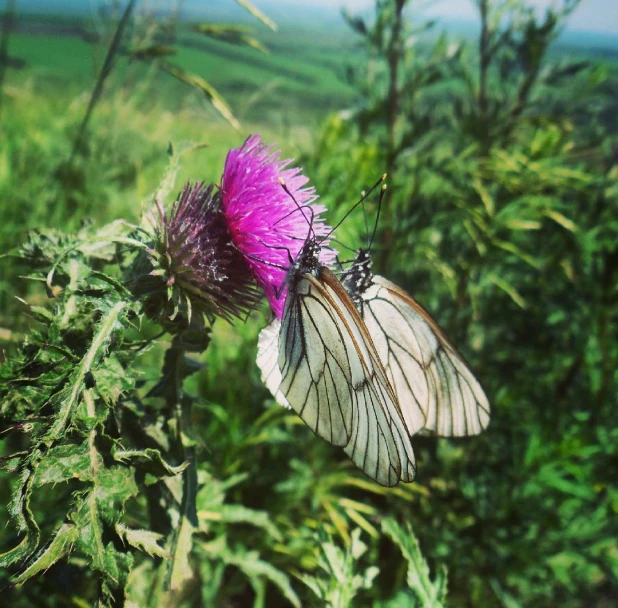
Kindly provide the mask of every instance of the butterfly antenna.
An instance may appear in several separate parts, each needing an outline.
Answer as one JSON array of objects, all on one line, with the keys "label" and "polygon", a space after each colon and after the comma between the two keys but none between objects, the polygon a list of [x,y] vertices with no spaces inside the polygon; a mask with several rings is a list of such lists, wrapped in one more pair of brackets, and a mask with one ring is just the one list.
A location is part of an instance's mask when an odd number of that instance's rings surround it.
[{"label": "butterfly antenna", "polygon": [[347,211],[343,217],[331,230],[322,240],[327,240],[330,236],[346,219],[356,208],[358,205],[362,204],[367,197],[386,179],[387,176],[385,172],[381,177],[367,192],[363,192],[360,199]]},{"label": "butterfly antenna", "polygon": [[[363,210],[363,217],[365,228],[365,235],[368,239],[369,237],[369,230],[367,212],[366,206],[363,204],[362,208]],[[361,198],[365,199],[366,195],[365,190],[361,191]]]},{"label": "butterfly antenna", "polygon": [[355,252],[355,249],[347,245],[341,241],[337,239],[331,239],[331,242],[353,253]]},{"label": "butterfly antenna", "polygon": [[[387,189],[387,184],[385,183],[381,186],[378,202],[378,207],[376,215],[376,219],[374,224],[374,228],[368,245],[368,250],[370,250],[377,232],[378,223],[382,205],[383,198]],[[383,176],[386,177],[386,174]]]},{"label": "butterfly antenna", "polygon": [[[309,228],[309,232],[307,238],[305,241],[306,243],[312,237],[315,241],[315,234],[313,230],[314,211],[309,205],[301,206],[297,201],[291,192],[288,188],[284,180],[280,176],[279,182],[283,189],[294,202],[308,224]],[[308,218],[304,211],[305,207],[310,213],[310,218]]]}]

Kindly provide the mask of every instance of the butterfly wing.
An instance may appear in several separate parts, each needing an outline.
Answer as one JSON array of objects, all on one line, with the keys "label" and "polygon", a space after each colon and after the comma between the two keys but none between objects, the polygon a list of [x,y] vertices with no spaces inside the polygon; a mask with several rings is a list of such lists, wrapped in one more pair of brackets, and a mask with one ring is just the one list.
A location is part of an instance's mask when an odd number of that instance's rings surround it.
[{"label": "butterfly wing", "polygon": [[278,322],[274,322],[261,332],[258,353],[258,361],[264,381],[279,403],[290,405],[316,434],[334,445],[342,447],[355,464],[381,485],[394,486],[399,480],[412,481],[415,475],[415,461],[410,439],[393,394],[370,337],[354,305],[336,277],[325,268],[321,268],[317,277],[306,273],[287,297],[279,334],[277,364],[274,364],[274,335]]},{"label": "butterfly wing", "polygon": [[265,328],[261,330],[258,340],[258,351],[256,361],[261,372],[261,379],[279,404],[289,409],[292,408],[283,394],[279,389],[281,382],[281,373],[278,366],[279,347],[278,349],[281,321],[275,317]]},{"label": "butterfly wing", "polygon": [[362,307],[363,319],[373,339],[381,361],[401,407],[404,420],[411,434],[424,429],[442,436],[466,436],[480,433],[489,423],[489,403],[482,388],[462,358],[427,311],[409,295],[385,278],[375,275],[372,280],[373,284],[362,292]]}]

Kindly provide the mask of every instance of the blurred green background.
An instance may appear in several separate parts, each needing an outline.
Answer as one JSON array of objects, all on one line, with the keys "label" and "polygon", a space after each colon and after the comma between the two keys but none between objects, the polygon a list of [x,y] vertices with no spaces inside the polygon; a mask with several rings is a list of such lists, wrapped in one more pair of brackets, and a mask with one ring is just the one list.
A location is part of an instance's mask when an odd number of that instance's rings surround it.
[{"label": "blurred green background", "polygon": [[[257,334],[268,318],[266,310],[232,326],[218,322],[205,364],[190,386],[204,401],[196,415],[201,473],[207,492],[200,494],[201,534],[196,554],[200,575],[185,604],[211,606],[290,606],[289,584],[305,605],[404,606],[433,605],[406,590],[406,560],[380,524],[387,516],[411,525],[432,572],[448,568],[448,606],[615,606],[618,595],[618,313],[618,24],[613,0],[538,2],[451,2],[452,12],[401,0],[353,3],[345,20],[331,2],[255,2],[279,26],[276,32],[232,0],[135,2],[105,75],[105,60],[127,5],[119,1],[81,3],[8,0],[0,8],[4,15],[0,46],[0,251],[8,252],[36,227],[77,229],[87,217],[99,225],[120,217],[135,222],[163,176],[169,143],[196,142],[208,145],[184,155],[176,189],[186,180],[219,181],[226,153],[256,131],[303,167],[335,222],[385,170],[390,184],[373,248],[377,271],[403,287],[430,310],[476,371],[492,403],[492,423],[482,436],[457,440],[417,437],[418,480],[389,491],[367,481],[339,451],[313,436],[297,418],[273,404],[255,364]],[[97,578],[75,557],[10,594],[10,606],[90,606]],[[0,355],[7,358],[28,326],[14,297],[45,301],[21,276],[26,271],[11,258],[0,258]],[[344,222],[337,238],[351,249],[366,245],[365,219],[360,211]],[[0,522],[6,518],[11,479],[0,473]],[[351,546],[356,527],[367,551],[351,551],[340,565],[332,555]],[[32,508],[53,526],[55,497]],[[329,585],[352,590],[350,603],[328,594]],[[140,576],[150,568],[146,561],[131,582],[135,598],[141,597]],[[0,531],[0,550],[15,544],[11,529]],[[323,599],[299,579],[312,575]],[[376,200],[365,205],[370,224],[376,216]]]}]

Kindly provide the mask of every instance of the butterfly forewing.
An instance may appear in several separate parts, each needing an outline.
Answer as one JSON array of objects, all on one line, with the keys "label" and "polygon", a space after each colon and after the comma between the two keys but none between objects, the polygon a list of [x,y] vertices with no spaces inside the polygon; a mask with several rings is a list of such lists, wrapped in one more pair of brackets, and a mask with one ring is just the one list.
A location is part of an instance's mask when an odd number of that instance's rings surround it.
[{"label": "butterfly forewing", "polygon": [[322,285],[329,300],[335,303],[342,322],[353,342],[358,358],[358,366],[353,368],[359,373],[352,375],[354,391],[354,410],[353,433],[349,443],[344,450],[355,463],[371,477],[383,485],[395,485],[400,479],[407,482],[413,481],[416,473],[414,453],[410,440],[410,434],[400,412],[396,397],[392,390],[369,333],[353,303],[338,280],[331,272],[327,271],[323,276]]},{"label": "butterfly forewing", "polygon": [[305,273],[288,295],[279,333],[278,352],[275,363],[274,335],[278,322],[274,322],[262,331],[259,342],[258,361],[265,382],[279,403],[289,404],[315,433],[335,445],[341,446],[357,466],[378,483],[389,486],[395,485],[399,480],[412,481],[415,474],[414,456],[406,426],[400,415],[396,401],[370,337],[358,312],[336,277],[323,266],[316,275]]},{"label": "butterfly forewing", "polygon": [[397,396],[405,420],[411,433],[424,429],[443,436],[461,436],[479,434],[489,423],[489,404],[483,390],[464,361],[429,314],[421,305],[391,282],[380,276],[372,276],[373,284],[362,293],[363,318],[373,338],[390,382]]},{"label": "butterfly forewing", "polygon": [[279,389],[293,408],[316,434],[337,446],[345,446],[350,438],[352,422],[352,388],[350,380],[356,372],[355,367],[359,364],[350,354],[353,349],[345,330],[338,322],[338,310],[324,297],[320,283],[310,274],[306,274],[296,287],[296,292],[286,300],[280,334],[278,364],[282,379]]}]

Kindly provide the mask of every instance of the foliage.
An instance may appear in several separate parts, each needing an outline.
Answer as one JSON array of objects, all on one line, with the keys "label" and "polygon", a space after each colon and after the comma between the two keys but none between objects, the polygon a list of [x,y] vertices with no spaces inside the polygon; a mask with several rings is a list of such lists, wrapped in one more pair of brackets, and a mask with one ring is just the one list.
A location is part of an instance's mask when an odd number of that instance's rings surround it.
[{"label": "foliage", "polygon": [[[328,200],[339,201],[360,181],[369,185],[383,166],[391,162],[390,197],[385,203],[374,247],[383,271],[426,304],[466,354],[488,390],[493,409],[489,431],[477,440],[434,446],[418,440],[424,457],[419,472],[432,478],[432,501],[415,514],[415,528],[431,555],[446,562],[450,573],[451,600],[458,603],[521,605],[544,605],[549,599],[575,605],[601,603],[617,591],[615,484],[606,473],[615,461],[612,414],[616,406],[618,353],[616,327],[616,187],[615,124],[605,118],[612,101],[605,92],[615,86],[617,71],[581,61],[550,63],[546,52],[576,3],[570,2],[539,15],[519,2],[479,2],[482,35],[478,55],[465,46],[452,51],[444,39],[400,46],[397,86],[389,89],[391,43],[398,1],[380,3],[374,29],[358,20],[351,20],[375,54],[366,74],[357,75],[366,103],[328,121],[319,140],[313,171],[319,191],[328,183]],[[365,245],[350,228],[351,246]],[[393,95],[399,97],[397,116],[392,117]]]},{"label": "foliage", "polygon": [[[492,421],[485,435],[459,440],[414,438],[420,471],[416,483],[387,490],[366,480],[338,451],[313,437],[294,415],[273,404],[255,366],[255,343],[265,315],[254,313],[245,324],[163,330],[126,289],[126,274],[150,237],[142,229],[115,218],[138,222],[140,204],[164,170],[166,141],[196,138],[195,97],[179,102],[175,113],[143,102],[153,96],[144,65],[172,60],[223,90],[213,78],[217,65],[234,86],[270,72],[286,83],[286,108],[266,108],[268,116],[287,116],[289,105],[313,103],[342,92],[323,77],[325,57],[302,41],[298,66],[280,55],[296,41],[294,30],[267,38],[268,55],[221,40],[192,32],[220,62],[197,70],[203,54],[178,43],[176,56],[165,53],[166,40],[132,46],[133,63],[111,75],[89,126],[87,159],[77,158],[70,173],[58,174],[58,164],[70,155],[76,120],[86,110],[87,96],[71,100],[10,69],[3,84],[0,197],[9,209],[0,233],[3,249],[21,242],[23,226],[64,226],[30,233],[19,259],[3,257],[0,395],[0,485],[7,522],[0,537],[2,599],[11,607],[124,604],[128,606],[437,606],[611,606],[618,589],[618,491],[615,478],[618,438],[613,419],[617,392],[617,184],[615,99],[618,77],[615,65],[588,59],[566,60],[550,50],[574,3],[544,14],[527,10],[523,2],[479,2],[480,38],[468,43],[433,34],[435,27],[409,20],[405,1],[379,0],[374,20],[349,17],[368,57],[365,71],[355,62],[347,72],[360,103],[326,121],[303,165],[335,217],[342,217],[359,192],[389,168],[389,188],[373,245],[379,269],[428,307],[468,359],[492,399]],[[207,123],[202,136],[211,146],[183,159],[183,178],[216,179],[226,150],[239,142],[230,129]],[[343,247],[365,245],[378,209],[368,200],[364,214],[352,214],[338,232]],[[23,40],[18,56],[36,52]],[[249,33],[237,29],[224,35],[238,38]],[[322,64],[312,72],[305,57]],[[305,94],[313,77],[316,91]]]}]

